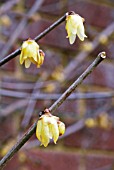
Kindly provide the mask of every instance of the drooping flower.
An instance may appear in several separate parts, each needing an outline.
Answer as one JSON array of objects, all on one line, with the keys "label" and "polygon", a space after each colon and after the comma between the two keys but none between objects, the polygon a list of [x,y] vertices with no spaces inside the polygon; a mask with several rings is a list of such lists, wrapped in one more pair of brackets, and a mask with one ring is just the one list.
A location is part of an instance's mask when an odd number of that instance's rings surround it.
[{"label": "drooping flower", "polygon": [[68,36],[66,37],[70,39],[69,40],[70,44],[73,44],[76,38],[76,34],[82,42],[83,40],[84,42],[84,38],[88,37],[85,35],[84,25],[83,24],[84,20],[85,19],[80,16],[80,15],[73,13],[75,12],[71,12],[68,14],[66,14],[66,29]]},{"label": "drooping flower", "polygon": [[46,148],[49,143],[51,138],[52,140],[53,138],[53,140],[56,145],[56,143],[60,135],[63,135],[65,131],[65,124],[59,120],[59,117],[54,116],[50,113],[48,109],[45,109],[44,113],[45,112],[39,119],[37,123],[36,132],[36,136],[41,143],[42,146],[43,144]]},{"label": "drooping flower", "polygon": [[21,49],[20,60],[20,64],[23,64],[25,61],[25,67],[28,68],[30,67],[31,63],[33,63],[37,65],[37,67],[39,67],[43,64],[44,58],[45,55],[43,51],[39,49],[39,45],[33,40],[29,39],[28,40],[23,42]]}]

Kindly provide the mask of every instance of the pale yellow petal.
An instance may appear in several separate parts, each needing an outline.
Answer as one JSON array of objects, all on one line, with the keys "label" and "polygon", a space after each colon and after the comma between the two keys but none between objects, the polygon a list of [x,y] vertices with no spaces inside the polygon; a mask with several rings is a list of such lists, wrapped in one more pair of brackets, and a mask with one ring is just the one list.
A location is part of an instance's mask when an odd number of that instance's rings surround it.
[{"label": "pale yellow petal", "polygon": [[51,125],[51,131],[52,137],[54,141],[55,145],[57,141],[59,136],[59,131],[58,126],[56,121],[52,124]]},{"label": "pale yellow petal", "polygon": [[83,41],[85,40],[83,39],[87,37],[85,34],[83,23],[82,23],[78,26],[77,30],[77,34],[80,40]]},{"label": "pale yellow petal", "polygon": [[73,27],[77,27],[80,23],[81,21],[82,23],[82,17],[77,14],[73,15],[71,15],[71,21],[70,19],[72,26]]},{"label": "pale yellow petal", "polygon": [[46,148],[48,144],[49,144],[50,140],[49,136],[50,138],[49,129],[49,128],[47,124],[43,124],[42,128],[41,137],[41,142]]},{"label": "pale yellow petal", "polygon": [[29,60],[28,57],[25,61],[25,68],[29,68],[31,64],[30,58]]},{"label": "pale yellow petal", "polygon": [[20,58],[20,64],[23,64],[24,61],[23,56],[23,51],[21,51]]},{"label": "pale yellow petal", "polygon": [[65,124],[63,122],[59,121],[58,123],[59,135],[60,136],[64,134],[65,132]]},{"label": "pale yellow petal", "polygon": [[49,138],[52,139],[52,128],[51,124],[48,125],[49,129]]},{"label": "pale yellow petal", "polygon": [[43,64],[44,60],[45,53],[41,50],[38,50],[38,56],[37,67],[39,67]]},{"label": "pale yellow petal", "polygon": [[26,48],[28,45],[28,41],[24,41],[22,45],[22,49]]},{"label": "pale yellow petal", "polygon": [[71,44],[73,44],[75,42],[76,36],[77,35],[71,34],[69,38],[70,45]]},{"label": "pale yellow petal", "polygon": [[36,130],[36,137],[37,137],[39,141],[41,141],[41,137],[42,127],[42,120],[38,120]]},{"label": "pale yellow petal", "polygon": [[70,23],[70,21],[69,19],[66,23],[66,28],[68,36],[69,38],[72,32],[72,27]]}]

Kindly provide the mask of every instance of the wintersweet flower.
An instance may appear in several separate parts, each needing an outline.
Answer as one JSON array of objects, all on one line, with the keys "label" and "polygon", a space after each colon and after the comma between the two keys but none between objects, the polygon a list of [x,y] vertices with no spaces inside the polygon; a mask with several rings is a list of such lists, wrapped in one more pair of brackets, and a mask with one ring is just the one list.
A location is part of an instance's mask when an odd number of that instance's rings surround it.
[{"label": "wintersweet flower", "polygon": [[36,132],[36,136],[41,143],[42,146],[43,144],[46,148],[49,143],[51,138],[52,140],[53,138],[54,143],[56,144],[57,141],[60,135],[63,135],[65,131],[65,124],[59,120],[59,117],[54,116],[50,113],[48,109],[45,109],[44,113],[39,119],[37,123]]},{"label": "wintersweet flower", "polygon": [[83,40],[84,42],[84,38],[88,37],[85,35],[84,24],[83,26],[84,19],[85,18],[83,18],[77,14],[73,13],[75,12],[71,12],[68,14],[67,12],[66,16],[67,14],[66,19],[66,29],[68,36],[66,37],[70,39],[69,40],[70,44],[73,44],[76,38],[76,34],[82,42]]},{"label": "wintersweet flower", "polygon": [[23,64],[25,61],[25,67],[28,68],[30,67],[31,63],[33,63],[37,65],[37,67],[39,67],[43,64],[44,58],[45,55],[43,51],[39,49],[39,45],[33,40],[29,39],[28,40],[23,42],[21,49],[20,60],[20,64]]}]

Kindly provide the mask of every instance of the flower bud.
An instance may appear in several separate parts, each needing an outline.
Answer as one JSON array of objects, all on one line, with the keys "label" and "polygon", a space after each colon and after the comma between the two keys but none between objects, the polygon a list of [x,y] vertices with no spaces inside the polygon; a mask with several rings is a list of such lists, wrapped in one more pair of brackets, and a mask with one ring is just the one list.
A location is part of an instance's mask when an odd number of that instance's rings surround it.
[{"label": "flower bud", "polygon": [[25,67],[28,68],[30,67],[31,63],[33,63],[37,65],[37,67],[40,67],[43,63],[44,59],[44,55],[45,55],[42,50],[39,50],[39,46],[34,40],[28,39],[28,40],[23,42],[21,49],[20,60],[20,64],[23,64],[25,61]]},{"label": "flower bud", "polygon": [[46,148],[49,143],[51,138],[52,140],[53,138],[54,143],[56,144],[57,141],[60,135],[63,135],[65,131],[65,127],[64,122],[63,124],[60,120],[59,122],[59,117],[54,116],[50,113],[48,109],[45,109],[45,111],[43,111],[43,114],[39,119],[37,123],[36,132],[36,136],[41,143],[42,146],[43,144]]},{"label": "flower bud", "polygon": [[73,44],[76,38],[76,33],[77,35],[81,41],[84,41],[84,38],[88,37],[85,35],[85,34],[83,22],[84,22],[84,18],[83,18],[77,14],[76,14],[73,12],[70,13],[72,14],[67,14],[66,19],[66,29],[68,36],[66,37],[70,39],[69,40],[70,44]]},{"label": "flower bud", "polygon": [[59,121],[58,122],[59,134],[59,136],[62,136],[65,132],[65,124],[63,122]]}]

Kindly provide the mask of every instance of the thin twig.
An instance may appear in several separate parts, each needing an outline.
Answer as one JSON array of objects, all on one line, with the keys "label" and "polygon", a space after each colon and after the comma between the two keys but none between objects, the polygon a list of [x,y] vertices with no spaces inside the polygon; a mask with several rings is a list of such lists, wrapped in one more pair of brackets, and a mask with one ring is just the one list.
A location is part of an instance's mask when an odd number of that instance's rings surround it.
[{"label": "thin twig", "polygon": [[0,15],[2,15],[7,12],[15,5],[18,3],[19,3],[20,0],[12,0],[11,2],[11,0],[3,4],[0,8]]},{"label": "thin twig", "polygon": [[[27,126],[27,124],[28,126],[31,119],[34,109],[36,105],[37,101],[35,98],[33,101],[34,94],[38,94],[40,96],[38,92],[38,89],[37,88],[39,83],[39,79],[38,79],[35,84],[32,92],[29,97],[29,99],[27,107],[25,112],[24,117],[21,124],[21,129],[24,130]],[[43,83],[42,86],[43,88],[43,85],[46,83]]]},{"label": "thin twig", "polygon": [[[65,14],[50,26],[42,32],[37,36],[33,39],[36,41],[38,41],[39,40],[52,30],[57,26],[63,22],[64,20],[65,22],[66,14]],[[12,59],[14,58],[21,53],[21,49],[20,48],[18,49],[4,58],[0,61],[0,66],[4,65],[6,63]]]},{"label": "thin twig", "polygon": [[[23,92],[19,92],[11,90],[8,90],[0,89],[0,95],[3,96],[11,97],[19,99],[24,99],[22,98],[26,99],[27,97],[27,100],[31,98],[32,100],[56,100],[63,94],[59,93],[40,93],[40,95],[36,93],[32,94],[32,95],[32,97],[30,97],[31,94],[29,93]],[[68,100],[85,99],[96,99],[109,98],[113,98],[114,96],[114,91],[111,91],[107,92],[89,92],[83,93],[79,92],[77,93],[72,93],[68,98]]]},{"label": "thin twig", "polygon": [[21,109],[27,105],[28,103],[28,99],[25,100],[25,99],[21,100],[16,101],[5,107],[5,109],[2,109],[1,107],[0,112],[0,117],[4,117],[3,118],[10,116],[9,115],[11,116],[11,114],[13,114],[15,110],[20,109]]},{"label": "thin twig", "polygon": [[81,83],[88,75],[89,74],[90,74],[97,65],[105,58],[106,58],[105,53],[106,52],[101,52],[103,53],[100,53],[96,59],[94,61],[85,71],[71,86],[62,94],[62,96],[48,109],[52,112],[53,111],[62,104],[64,100],[66,100],[67,97],[75,90],[77,86],[81,84]]},{"label": "thin twig", "polygon": [[[62,94],[62,96],[48,109],[52,112],[54,112],[67,98],[76,88],[77,87],[81,84],[84,79],[96,68],[98,64],[106,58],[105,52],[101,52],[103,53],[100,53],[90,66],[85,70],[73,84]],[[30,138],[35,132],[36,128],[37,122],[35,122],[24,135],[20,139],[11,149],[1,160],[0,163],[0,168],[3,169],[3,168],[9,160],[13,157],[15,153],[19,151],[19,150]]]},{"label": "thin twig", "polygon": [[[36,93],[31,96],[28,93],[17,92],[6,90],[1,89],[0,91],[0,95],[3,96],[8,96],[18,98],[24,98],[24,99],[20,101],[20,100],[15,102],[15,105],[14,103],[2,109],[1,109],[0,113],[0,117],[6,117],[11,114],[16,110],[21,108],[21,109],[26,106],[30,102],[28,101],[29,99],[34,101],[39,100],[57,100],[62,94],[59,93],[55,94],[56,93],[52,94],[48,94],[40,93],[40,95]],[[71,100],[86,99],[86,100],[89,99],[101,99],[114,98],[114,91],[109,91],[111,92],[95,92],[79,93],[72,93],[67,99],[67,100]],[[32,112],[33,108],[32,104],[31,102],[32,109],[30,108],[30,113]],[[31,97],[26,97],[29,96]],[[28,111],[26,112],[29,113]],[[30,120],[30,115],[29,118]],[[19,94],[21,93],[21,95]],[[29,110],[28,108],[27,111],[28,110]]]},{"label": "thin twig", "polygon": [[[4,81],[6,82],[1,81],[1,88],[12,89],[14,90],[12,91],[17,90],[15,91],[20,90],[32,90],[34,88],[35,84],[36,83],[27,83],[29,82],[25,83],[17,81],[19,82],[17,83],[18,82],[14,82]],[[52,81],[49,81],[45,82],[45,85],[43,81],[39,81],[41,82],[37,83],[37,89],[41,89],[42,87],[43,85],[43,87],[48,86],[46,85]]]},{"label": "thin twig", "polygon": [[24,117],[21,124],[21,129],[25,129],[29,123],[33,113],[34,109],[36,105],[37,100],[33,100],[33,98],[34,94],[38,93],[37,86],[38,82],[39,84],[38,80],[37,80],[34,87],[32,92],[29,98],[28,104],[26,110],[24,114]]}]

